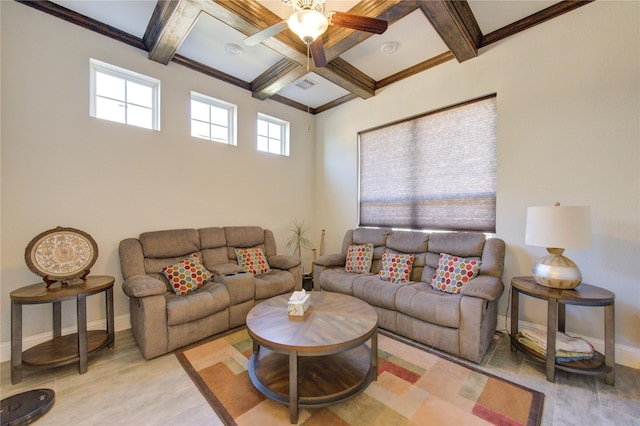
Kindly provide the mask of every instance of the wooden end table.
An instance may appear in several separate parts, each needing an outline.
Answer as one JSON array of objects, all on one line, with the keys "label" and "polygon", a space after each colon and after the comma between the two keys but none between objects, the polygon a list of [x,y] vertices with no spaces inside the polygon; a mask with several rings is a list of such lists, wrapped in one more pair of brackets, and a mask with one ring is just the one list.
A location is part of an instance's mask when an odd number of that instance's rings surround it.
[{"label": "wooden end table", "polygon": [[[320,407],[346,400],[363,391],[370,382],[377,379],[378,358],[377,327],[378,318],[374,309],[365,302],[354,297],[337,293],[314,291],[311,295],[311,305],[303,317],[287,316],[288,294],[269,299],[255,306],[247,316],[246,322],[248,331],[254,342],[253,352],[249,364],[249,376],[254,386],[268,398],[289,406],[291,423],[297,423],[299,407]],[[365,344],[369,339],[372,343],[370,348]]]},{"label": "wooden end table", "polygon": [[[114,327],[113,289],[114,276],[89,276],[86,281],[78,280],[63,286],[59,281],[48,288],[44,282],[31,285],[14,290],[10,293],[11,303],[11,375],[12,385],[22,381],[22,370],[26,368],[49,368],[79,362],[79,370],[81,374],[86,372],[88,354],[108,346],[113,347],[115,333]],[[53,303],[53,340],[42,343],[22,352],[22,305]],[[86,297],[103,292],[106,294],[106,315],[107,319],[106,330],[97,330],[87,331]],[[61,303],[67,300],[76,300],[77,308],[77,333],[62,336],[61,322],[62,316]]]},{"label": "wooden end table", "polygon": [[[582,282],[577,288],[570,290],[556,289],[543,286],[539,284],[531,277],[514,277],[511,281],[512,290],[511,295],[511,340],[512,350],[519,350],[545,363],[547,380],[551,382],[555,380],[555,369],[581,374],[605,376],[605,383],[615,386],[615,338],[614,293],[602,288]],[[562,363],[555,362],[555,356],[548,356],[556,353],[556,331],[565,332],[565,305],[596,306],[604,306],[605,355],[596,352],[594,359]],[[547,355],[546,359],[535,354],[517,341],[519,313],[519,293],[547,301]]]}]

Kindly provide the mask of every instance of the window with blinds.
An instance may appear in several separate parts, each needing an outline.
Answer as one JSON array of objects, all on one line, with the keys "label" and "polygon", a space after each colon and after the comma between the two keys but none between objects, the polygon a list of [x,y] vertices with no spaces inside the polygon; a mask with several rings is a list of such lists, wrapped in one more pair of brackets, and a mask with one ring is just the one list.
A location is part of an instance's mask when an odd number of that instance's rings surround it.
[{"label": "window with blinds", "polygon": [[492,95],[359,133],[359,226],[394,227],[398,228],[495,232],[496,208],[496,96]]}]

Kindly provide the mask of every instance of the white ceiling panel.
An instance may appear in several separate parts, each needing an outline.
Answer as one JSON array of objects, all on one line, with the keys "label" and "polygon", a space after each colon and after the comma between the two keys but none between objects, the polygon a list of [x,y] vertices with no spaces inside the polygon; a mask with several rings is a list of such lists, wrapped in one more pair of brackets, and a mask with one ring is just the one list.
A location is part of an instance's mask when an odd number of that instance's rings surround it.
[{"label": "white ceiling panel", "polygon": [[[420,10],[416,10],[388,27],[387,31],[380,35],[374,35],[341,55],[342,58],[377,81],[445,52],[449,50],[425,16]],[[392,53],[383,53],[383,47],[388,43],[397,43],[396,50]],[[411,31],[406,30],[411,27]]]},{"label": "white ceiling panel", "polygon": [[[202,12],[196,23],[179,49],[177,53],[218,70],[241,79],[246,82],[252,81],[263,72],[283,57],[261,44],[254,46],[247,46],[242,42],[246,36],[218,20]],[[232,54],[240,48],[241,53]]]},{"label": "white ceiling panel", "polygon": [[[343,96],[349,94],[349,92],[317,74],[311,72],[302,77],[278,92],[278,94],[292,100],[311,107],[316,108]],[[305,90],[297,86],[304,80],[308,80],[317,84]]]},{"label": "white ceiling panel", "polygon": [[71,0],[53,1],[66,8],[126,32],[139,38],[143,37],[156,5],[156,0]]},{"label": "white ceiling panel", "polygon": [[492,0],[467,0],[481,30],[484,35],[506,26],[514,22],[538,12],[558,2],[559,1],[539,0],[512,0],[508,1]]}]

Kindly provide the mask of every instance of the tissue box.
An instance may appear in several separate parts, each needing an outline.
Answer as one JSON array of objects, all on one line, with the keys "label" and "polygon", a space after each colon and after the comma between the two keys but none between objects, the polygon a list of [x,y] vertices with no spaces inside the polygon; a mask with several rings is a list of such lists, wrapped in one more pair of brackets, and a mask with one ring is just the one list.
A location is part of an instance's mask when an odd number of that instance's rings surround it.
[{"label": "tissue box", "polygon": [[288,300],[288,315],[293,316],[303,316],[306,311],[310,305],[310,294],[306,294],[301,300]]}]

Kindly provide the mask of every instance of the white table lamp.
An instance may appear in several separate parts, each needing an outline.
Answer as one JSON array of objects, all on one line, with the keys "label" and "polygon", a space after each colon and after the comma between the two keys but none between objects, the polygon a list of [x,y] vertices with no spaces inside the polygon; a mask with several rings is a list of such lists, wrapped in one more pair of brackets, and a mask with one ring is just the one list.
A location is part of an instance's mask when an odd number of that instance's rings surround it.
[{"label": "white table lamp", "polygon": [[568,248],[587,248],[591,246],[591,219],[590,206],[561,206],[557,203],[553,206],[529,207],[527,213],[525,244],[546,247],[549,254],[539,259],[533,267],[533,276],[539,284],[549,287],[563,289],[573,289],[581,283],[582,277],[579,269],[575,263],[563,255],[564,250]]}]

